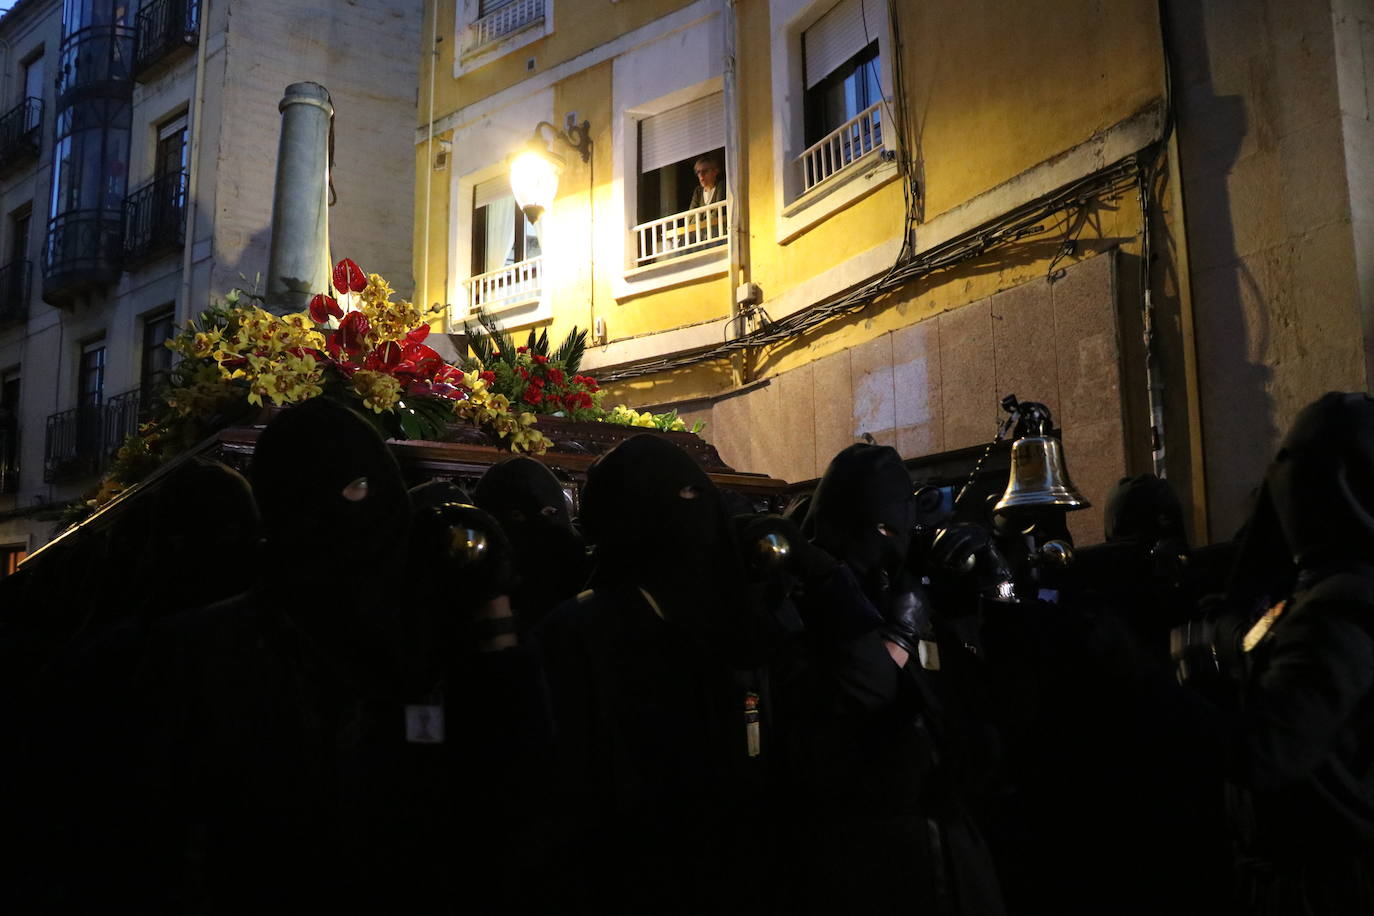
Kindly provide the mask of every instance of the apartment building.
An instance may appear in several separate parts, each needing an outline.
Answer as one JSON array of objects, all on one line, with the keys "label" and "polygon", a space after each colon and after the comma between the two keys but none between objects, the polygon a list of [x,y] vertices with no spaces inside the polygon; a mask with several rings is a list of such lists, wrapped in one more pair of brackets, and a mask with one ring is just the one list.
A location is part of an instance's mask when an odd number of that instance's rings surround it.
[{"label": "apartment building", "polygon": [[[584,363],[629,404],[677,409],[709,424],[705,433],[732,466],[797,482],[818,476],[833,453],[866,433],[914,460],[975,459],[994,434],[1007,393],[1048,404],[1062,433],[1074,480],[1099,507],[1071,517],[1076,538],[1101,539],[1101,502],[1120,476],[1155,470],[1175,481],[1199,540],[1229,537],[1246,515],[1249,496],[1283,429],[1302,404],[1329,389],[1366,389],[1374,369],[1371,157],[1369,10],[1348,0],[1209,5],[1150,0],[1050,0],[972,5],[955,0],[431,0],[426,4],[416,154],[415,274],[425,301],[448,303],[452,331],[480,305],[511,327],[592,328],[595,342]],[[563,159],[552,202],[523,212],[509,163],[533,142]],[[721,194],[696,195],[699,168],[722,167]]]},{"label": "apartment building", "polygon": [[408,292],[414,179],[411,170],[421,4],[399,0],[354,3],[336,8],[289,0],[20,0],[0,21],[0,359],[0,576],[54,533],[56,508],[90,490],[124,436],[135,427],[172,364],[165,342],[177,327],[230,287],[259,288],[266,271],[280,117],[277,106],[288,83],[314,80],[330,89],[335,111],[333,249],[388,277],[399,291]]}]

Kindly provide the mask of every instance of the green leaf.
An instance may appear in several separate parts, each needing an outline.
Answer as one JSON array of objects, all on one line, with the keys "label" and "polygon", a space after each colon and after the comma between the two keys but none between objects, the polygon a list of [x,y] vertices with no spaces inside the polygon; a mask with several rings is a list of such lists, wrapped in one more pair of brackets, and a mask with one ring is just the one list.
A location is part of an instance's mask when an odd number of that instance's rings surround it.
[{"label": "green leaf", "polygon": [[532,352],[537,352],[536,347],[537,342],[536,331],[532,328],[529,332],[526,344],[528,350]]},{"label": "green leaf", "polygon": [[[536,346],[531,346],[531,351],[547,356],[548,354],[548,332],[546,327],[541,332]],[[531,334],[533,337],[533,330]]]},{"label": "green leaf", "polygon": [[556,353],[552,358],[555,362],[561,363],[568,374],[578,374],[585,349],[588,333],[584,330],[580,331],[574,326],[562,342]]},{"label": "green leaf", "polygon": [[423,424],[413,411],[406,409],[402,409],[397,411],[397,416],[402,432],[407,439],[425,439]]}]

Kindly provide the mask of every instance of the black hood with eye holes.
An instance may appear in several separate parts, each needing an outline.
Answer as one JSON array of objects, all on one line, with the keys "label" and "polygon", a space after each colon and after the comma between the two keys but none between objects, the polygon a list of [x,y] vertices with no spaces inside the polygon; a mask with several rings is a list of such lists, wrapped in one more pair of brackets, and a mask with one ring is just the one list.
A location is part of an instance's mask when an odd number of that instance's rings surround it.
[{"label": "black hood with eye holes", "polygon": [[582,537],[573,526],[568,504],[562,485],[545,465],[528,456],[517,456],[490,467],[474,489],[473,502],[498,520],[511,542],[520,582],[511,598],[523,627],[532,628],[556,605],[576,595],[586,584],[589,565]]},{"label": "black hood with eye holes", "polygon": [[1185,536],[1183,511],[1178,496],[1168,481],[1149,473],[1121,479],[1108,497],[1104,512],[1104,533],[1106,542],[1133,541],[1153,543],[1166,539],[1184,540]]},{"label": "black hood with eye holes", "polygon": [[1374,401],[1367,394],[1330,392],[1303,409],[1294,421],[1265,477],[1265,490],[1293,558],[1300,567],[1307,568],[1350,560],[1374,562]]},{"label": "black hood with eye holes", "polygon": [[731,618],[741,613],[745,578],[730,519],[726,515],[720,493],[705,472],[680,448],[657,436],[640,434],[625,441],[591,465],[583,492],[581,518],[588,537],[597,547],[592,585],[630,584],[646,588],[663,607],[666,616],[714,630],[729,630]]},{"label": "black hood with eye holes", "polygon": [[842,450],[831,461],[816,490],[804,524],[804,531],[816,544],[842,560],[861,576],[882,568],[893,575],[906,560],[914,524],[913,484],[898,452],[892,447],[857,443]]},{"label": "black hood with eye holes", "polygon": [[516,456],[492,466],[484,474],[474,490],[472,502],[498,519],[514,540],[519,529],[550,526],[572,527],[566,498],[562,486],[552,472],[540,462],[527,456]]},{"label": "black hood with eye holes", "polygon": [[[346,563],[354,576],[367,569],[376,570],[401,556],[409,521],[410,503],[397,461],[373,427],[353,411],[321,396],[289,408],[272,420],[258,439],[249,472],[268,545],[277,562]],[[343,490],[363,478],[367,484],[362,499],[346,499]]]}]

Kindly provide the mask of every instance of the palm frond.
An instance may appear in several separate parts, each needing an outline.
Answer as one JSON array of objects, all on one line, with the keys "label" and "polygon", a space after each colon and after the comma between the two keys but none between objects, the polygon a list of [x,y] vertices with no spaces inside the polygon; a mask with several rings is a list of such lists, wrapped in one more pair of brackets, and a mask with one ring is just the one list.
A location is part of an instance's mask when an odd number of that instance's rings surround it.
[{"label": "palm frond", "polygon": [[588,332],[574,327],[565,338],[558,349],[557,353],[552,357],[554,361],[561,363],[569,374],[577,374],[580,368],[580,363],[585,350]]}]

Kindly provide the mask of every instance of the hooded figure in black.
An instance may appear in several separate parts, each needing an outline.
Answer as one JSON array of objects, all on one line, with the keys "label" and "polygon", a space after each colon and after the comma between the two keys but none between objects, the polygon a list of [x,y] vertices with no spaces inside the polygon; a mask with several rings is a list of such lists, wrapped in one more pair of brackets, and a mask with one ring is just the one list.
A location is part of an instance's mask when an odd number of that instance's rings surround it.
[{"label": "hooded figure in black", "polygon": [[[810,799],[798,808],[811,823],[789,833],[800,840],[797,906],[812,906],[816,912],[995,914],[1003,910],[986,849],[959,802],[959,786],[943,765],[958,744],[937,685],[922,663],[937,664],[931,648],[937,638],[929,595],[908,568],[914,522],[913,485],[898,453],[890,447],[856,443],[840,452],[830,464],[817,489],[805,523],[815,542],[850,570],[882,622],[870,639],[882,639],[887,651],[851,655],[850,662],[901,674],[887,703],[812,725],[810,742],[823,741],[825,747],[810,750],[813,773],[799,760],[793,771]],[[806,594],[797,601],[809,628],[826,611]]]},{"label": "hooded figure in black", "polygon": [[591,590],[554,610],[537,633],[551,691],[566,813],[569,881],[576,882],[577,910],[641,913],[755,912],[759,902],[756,885],[767,845],[760,834],[753,780],[763,758],[750,755],[746,703],[751,689],[737,673],[760,662],[758,628],[750,623],[743,565],[719,493],[709,478],[686,453],[658,436],[638,435],[620,444],[590,467],[582,498],[582,521],[597,552]]},{"label": "hooded figure in black", "polygon": [[560,483],[547,467],[533,458],[517,456],[493,466],[485,473],[475,488],[472,503],[496,518],[512,544],[518,582],[510,598],[524,632],[531,632],[554,606],[576,595],[586,584],[589,565],[583,540],[573,525],[566,496]]},{"label": "hooded figure in black", "polygon": [[1368,395],[1330,393],[1308,406],[1297,417],[1267,473],[1256,520],[1238,562],[1246,563],[1245,549],[1267,551],[1263,515],[1274,522],[1298,572],[1291,592],[1274,594],[1257,618],[1244,607],[1245,619],[1233,632],[1221,626],[1214,652],[1240,681],[1236,693],[1224,682],[1209,685],[1193,665],[1194,682],[1210,690],[1221,717],[1204,722],[1207,735],[1219,737],[1230,793],[1232,828],[1238,851],[1240,912],[1273,915],[1374,913],[1374,402]]},{"label": "hooded figure in black", "polygon": [[178,911],[247,912],[287,909],[344,911],[357,902],[352,885],[359,873],[348,836],[359,785],[358,754],[366,703],[390,695],[395,672],[386,632],[406,591],[400,576],[410,505],[396,460],[371,426],[351,410],[321,397],[283,411],[258,438],[250,473],[266,538],[259,555],[222,559],[219,570],[246,578],[252,589],[238,598],[170,618],[160,630],[152,659],[153,681],[168,702],[165,752],[176,825],[168,849]]}]

